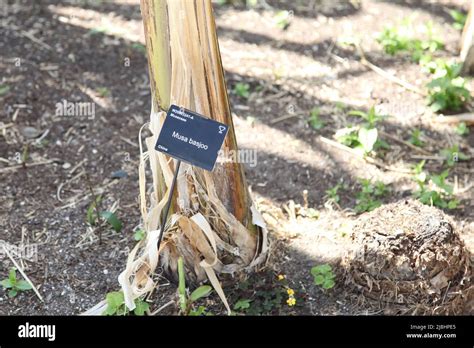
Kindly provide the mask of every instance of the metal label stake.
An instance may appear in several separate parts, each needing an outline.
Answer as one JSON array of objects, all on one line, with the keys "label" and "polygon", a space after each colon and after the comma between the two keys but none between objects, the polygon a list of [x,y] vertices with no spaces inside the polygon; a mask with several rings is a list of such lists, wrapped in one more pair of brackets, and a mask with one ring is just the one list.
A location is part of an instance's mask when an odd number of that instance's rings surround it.
[{"label": "metal label stake", "polygon": [[166,204],[163,217],[159,236],[158,240],[157,249],[159,253],[161,241],[163,236],[165,227],[167,220],[167,218],[174,193],[174,191],[179,171],[181,162],[181,160],[177,160],[176,165],[176,167],[173,178],[167,203]]}]

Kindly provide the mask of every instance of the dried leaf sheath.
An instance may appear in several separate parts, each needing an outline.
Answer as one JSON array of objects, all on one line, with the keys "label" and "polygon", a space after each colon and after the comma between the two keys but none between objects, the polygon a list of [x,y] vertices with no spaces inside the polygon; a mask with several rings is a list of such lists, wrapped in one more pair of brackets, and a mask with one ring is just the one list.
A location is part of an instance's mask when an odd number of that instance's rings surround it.
[{"label": "dried leaf sheath", "polygon": [[[134,307],[133,299],[151,290],[153,286],[152,275],[158,263],[156,245],[161,213],[168,194],[174,168],[174,160],[153,149],[165,116],[165,110],[172,104],[177,104],[229,125],[230,129],[223,146],[225,151],[236,150],[237,146],[226,89],[211,5],[210,1],[141,0],[141,5],[144,23],[148,55],[153,104],[149,127],[153,135],[145,140],[147,152],[140,146],[140,165],[139,169],[141,210],[148,239],[140,243],[129,258],[126,269],[119,277],[129,309]],[[256,209],[252,205],[246,185],[242,166],[238,163],[217,164],[215,170],[210,173],[183,163],[177,183],[177,192],[173,203],[171,221],[167,226],[160,252],[160,264],[168,274],[176,275],[178,257],[183,256],[189,282],[198,282],[208,278],[229,310],[225,297],[217,279],[216,273],[233,273],[254,267],[264,259],[267,248],[266,228]],[[146,159],[150,165],[153,183],[150,195],[147,195],[145,168]]]}]

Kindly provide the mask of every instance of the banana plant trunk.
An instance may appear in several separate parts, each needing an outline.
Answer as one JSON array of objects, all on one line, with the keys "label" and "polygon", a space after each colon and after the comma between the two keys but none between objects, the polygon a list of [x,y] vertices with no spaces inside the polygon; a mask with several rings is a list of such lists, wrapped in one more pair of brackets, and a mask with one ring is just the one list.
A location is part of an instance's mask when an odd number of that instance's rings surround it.
[{"label": "banana plant trunk", "polygon": [[[223,145],[223,153],[234,153],[238,150],[224,77],[211,1],[207,0],[186,1],[176,0],[141,0],[141,10],[144,24],[152,99],[152,109],[149,125],[152,135],[145,139],[147,151],[141,150],[139,174],[141,211],[148,238],[137,246],[129,260],[126,271],[119,278],[131,308],[134,304],[130,299],[142,295],[149,286],[158,261],[165,273],[177,280],[177,261],[180,256],[184,258],[187,281],[193,283],[200,282],[208,278],[220,296],[224,298],[216,274],[232,274],[253,268],[264,260],[267,249],[266,227],[252,203],[247,186],[242,165],[235,162],[218,162],[211,173],[182,162],[170,213],[160,250],[156,251],[156,237],[159,231],[164,203],[169,193],[175,164],[173,159],[153,149],[170,104],[181,106],[228,125],[229,131]],[[148,190],[146,183],[145,160],[149,161],[154,185]]]},{"label": "banana plant trunk", "polygon": [[460,57],[463,64],[463,74],[474,74],[474,0],[471,0],[471,5],[463,31],[461,41],[461,52]]}]

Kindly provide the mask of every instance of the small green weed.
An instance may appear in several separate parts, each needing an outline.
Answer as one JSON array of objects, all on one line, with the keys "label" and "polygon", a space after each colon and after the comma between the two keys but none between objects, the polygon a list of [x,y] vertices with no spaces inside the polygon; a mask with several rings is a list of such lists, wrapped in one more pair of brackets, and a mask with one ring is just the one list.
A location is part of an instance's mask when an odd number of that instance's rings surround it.
[{"label": "small green weed", "polygon": [[102,98],[110,95],[110,90],[106,87],[100,87],[96,89],[96,90],[100,97],[102,97]]},{"label": "small green weed", "polygon": [[[129,309],[126,307],[123,292],[121,291],[117,291],[115,292],[111,292],[106,295],[107,306],[102,315],[113,316],[113,315],[122,316],[129,315],[130,313]],[[132,313],[137,316],[143,316],[149,309],[149,304],[145,301],[139,298],[135,300],[135,308]]]},{"label": "small green weed", "polygon": [[284,312],[284,308],[293,307],[297,305],[297,298],[295,292],[289,285],[285,276],[280,274],[276,278],[272,271],[253,275],[253,277],[239,283],[237,291],[239,295],[238,300],[235,302],[233,310],[240,313],[244,313],[248,315],[280,315]]},{"label": "small green weed", "polygon": [[454,146],[448,148],[440,150],[440,155],[444,158],[445,162],[445,163],[448,167],[452,167],[454,166],[456,162],[460,161],[467,160],[470,158],[464,154],[460,152],[459,147],[458,145],[452,145]]},{"label": "small green weed", "polygon": [[16,268],[12,267],[9,272],[9,277],[1,281],[0,284],[1,285],[7,290],[8,290],[8,296],[11,298],[16,297],[19,292],[23,291],[27,291],[32,289],[32,286],[27,281],[23,280],[18,280],[16,274]]},{"label": "small green weed", "polygon": [[373,184],[368,178],[359,180],[361,187],[361,191],[357,194],[356,198],[356,202],[355,211],[358,213],[367,212],[381,206],[381,202],[377,199],[384,196],[388,192],[388,188],[386,186],[383,182],[377,181]]},{"label": "small green weed", "polygon": [[365,126],[368,129],[376,127],[376,124],[381,121],[385,118],[383,115],[379,115],[376,111],[374,106],[373,106],[368,110],[370,111],[366,112],[359,110],[353,110],[349,111],[349,115],[361,117],[362,119],[366,121]]},{"label": "small green weed", "polygon": [[134,43],[131,45],[132,49],[133,49],[145,55],[146,55],[146,46],[140,43]]},{"label": "small green weed", "polygon": [[139,241],[144,239],[146,235],[146,234],[145,230],[141,229],[137,229],[134,233],[134,240]]},{"label": "small green weed", "polygon": [[408,142],[414,145],[419,147],[423,147],[425,144],[423,140],[420,138],[425,134],[419,129],[415,129],[411,132],[410,136],[410,140],[409,138]]},{"label": "small green weed", "polygon": [[250,94],[250,85],[246,83],[244,83],[238,82],[240,83],[236,83],[233,90],[236,95],[242,98],[247,99],[249,98]]},{"label": "small green weed", "polygon": [[325,123],[320,119],[319,115],[320,113],[318,108],[313,108],[310,113],[309,123],[312,128],[318,130],[324,127],[325,125]]},{"label": "small green weed", "polygon": [[239,299],[235,304],[233,309],[236,311],[244,311],[247,309],[249,309],[252,301],[251,299]]},{"label": "small green weed", "polygon": [[282,10],[284,11],[278,11],[274,17],[274,22],[276,26],[282,30],[285,30],[290,26],[293,13],[290,11]]},{"label": "small green weed", "polygon": [[[414,178],[420,188],[412,194],[424,204],[436,206],[445,209],[454,209],[458,206],[459,202],[456,198],[453,197],[453,187],[445,182],[449,174],[448,169],[437,175],[428,175],[420,170],[420,164],[425,164],[422,162],[418,165],[419,173]],[[428,188],[427,185],[430,181],[435,185],[432,189]]]},{"label": "small green weed", "polygon": [[342,183],[338,183],[338,184],[331,188],[325,191],[328,198],[330,200],[336,203],[339,203],[340,199],[340,197],[338,193],[338,190],[342,187]]},{"label": "small green weed", "polygon": [[377,149],[388,149],[390,145],[378,137],[378,131],[376,127],[377,123],[384,119],[384,116],[377,114],[374,107],[371,107],[368,112],[357,110],[353,110],[349,112],[349,115],[357,116],[361,118],[365,121],[363,125],[359,126],[343,128],[343,129],[337,131],[335,135],[336,139],[341,143],[354,149],[362,154],[366,155]]},{"label": "small green weed", "polygon": [[465,122],[460,122],[455,129],[456,133],[462,136],[465,136],[469,134],[469,129],[466,124]]},{"label": "small green weed", "polygon": [[0,85],[0,96],[2,96],[8,93],[10,89],[11,88],[7,85]]},{"label": "small green weed", "polygon": [[413,61],[419,62],[426,54],[428,52],[434,52],[445,47],[441,40],[435,37],[433,29],[433,24],[429,22],[421,28],[427,39],[421,39],[414,37],[415,29],[412,25],[410,18],[406,18],[398,26],[388,26],[378,35],[377,40],[382,46],[384,50],[387,54],[394,55],[401,52],[406,52],[410,54]]},{"label": "small green weed", "polygon": [[465,79],[459,76],[462,68],[461,64],[449,64],[445,62],[439,62],[434,72],[435,78],[427,84],[428,92],[428,97],[427,101],[434,112],[453,111],[460,111],[471,98],[469,90],[466,87],[466,83]]},{"label": "small green weed", "polygon": [[102,196],[95,196],[94,200],[88,207],[86,215],[87,221],[91,226],[96,226],[101,218],[111,225],[116,232],[120,232],[122,228],[122,224],[116,215],[116,214],[109,211],[100,211],[100,203],[102,199]]},{"label": "small green weed", "polygon": [[323,289],[327,290],[333,288],[335,285],[335,275],[332,271],[332,267],[328,264],[324,264],[313,267],[311,270],[311,274],[313,275],[314,279],[314,284],[315,284],[322,287]]},{"label": "small green weed", "polygon": [[368,155],[373,151],[382,148],[389,149],[389,144],[382,140],[378,138],[378,131],[376,128],[354,127],[349,127],[338,130],[335,135],[336,140],[341,143],[356,150],[356,151],[362,155]]},{"label": "small green weed", "polygon": [[458,30],[463,30],[465,23],[467,19],[467,15],[466,14],[456,10],[450,10],[449,13],[453,20],[453,27]]},{"label": "small green weed", "polygon": [[178,290],[180,311],[182,315],[189,316],[193,316],[210,315],[207,310],[204,306],[200,306],[197,308],[195,308],[194,303],[200,299],[209,295],[212,291],[212,287],[208,285],[204,285],[197,288],[188,296],[186,288],[185,280],[185,276],[184,263],[182,257],[178,257],[178,275],[179,279]]}]

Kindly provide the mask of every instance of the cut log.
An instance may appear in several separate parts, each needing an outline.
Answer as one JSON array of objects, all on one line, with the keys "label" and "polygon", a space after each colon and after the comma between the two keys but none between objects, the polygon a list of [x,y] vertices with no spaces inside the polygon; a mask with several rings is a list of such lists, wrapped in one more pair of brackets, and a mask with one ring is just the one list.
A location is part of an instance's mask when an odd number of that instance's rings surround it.
[{"label": "cut log", "polygon": [[472,268],[469,251],[462,240],[454,222],[439,209],[422,204],[417,201],[409,200],[388,204],[360,216],[357,220],[352,231],[353,249],[342,259],[342,265],[345,271],[345,290],[353,291],[354,295],[350,295],[366,308],[382,309],[386,315],[403,314],[430,314],[465,314],[472,313],[471,303],[474,293],[474,289],[471,284]]}]

